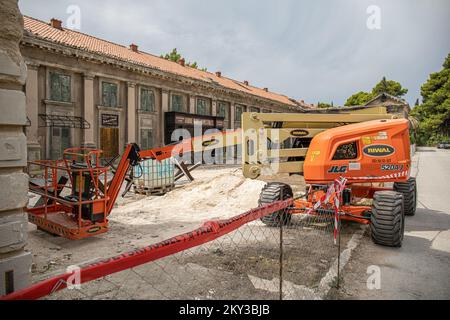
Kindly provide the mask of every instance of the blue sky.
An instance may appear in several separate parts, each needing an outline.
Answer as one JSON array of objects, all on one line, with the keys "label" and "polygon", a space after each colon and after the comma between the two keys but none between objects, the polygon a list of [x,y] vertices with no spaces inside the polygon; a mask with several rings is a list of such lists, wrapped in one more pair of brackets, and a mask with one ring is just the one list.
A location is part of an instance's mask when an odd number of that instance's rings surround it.
[{"label": "blue sky", "polygon": [[[111,1],[19,0],[21,13],[46,21],[53,17],[61,19],[64,26],[70,16],[67,12],[68,5],[77,5],[81,11],[81,31],[102,38],[125,45],[135,43],[139,45],[139,49],[157,55],[167,52],[176,47],[186,58],[213,72],[220,70],[226,76],[258,86],[312,103],[333,101],[335,105],[342,105],[348,96],[356,92],[370,90],[383,76],[398,81],[409,90],[406,98],[412,105],[420,95],[420,88],[430,73],[440,70],[445,57],[450,51],[450,0],[403,0],[389,1],[343,0],[339,1],[325,0],[308,1],[290,0],[269,1],[263,0],[161,0]],[[381,30],[369,30],[365,24],[370,15],[366,11],[371,4],[380,7]]]}]

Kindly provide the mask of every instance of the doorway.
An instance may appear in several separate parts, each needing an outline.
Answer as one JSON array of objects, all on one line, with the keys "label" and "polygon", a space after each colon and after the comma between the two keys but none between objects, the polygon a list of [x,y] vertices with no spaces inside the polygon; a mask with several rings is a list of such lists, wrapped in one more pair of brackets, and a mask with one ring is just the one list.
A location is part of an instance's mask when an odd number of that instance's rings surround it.
[{"label": "doorway", "polygon": [[71,147],[71,128],[63,127],[50,127],[51,134],[50,155],[51,159],[62,159],[64,150]]},{"label": "doorway", "polygon": [[100,130],[101,140],[100,138],[101,143],[101,146],[100,146],[103,151],[103,158],[110,159],[114,157],[119,154],[119,128],[109,127],[101,127]]}]

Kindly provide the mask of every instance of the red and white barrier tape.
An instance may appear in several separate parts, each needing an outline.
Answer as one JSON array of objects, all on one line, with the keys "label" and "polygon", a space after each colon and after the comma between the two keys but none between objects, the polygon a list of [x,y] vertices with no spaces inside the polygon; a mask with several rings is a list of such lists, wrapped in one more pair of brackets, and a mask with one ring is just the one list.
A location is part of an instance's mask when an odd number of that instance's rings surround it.
[{"label": "red and white barrier tape", "polygon": [[[334,195],[334,201],[333,205],[335,214],[334,221],[334,244],[338,243],[337,242],[338,231],[339,219],[339,211],[342,198],[342,193],[345,188],[347,182],[346,178],[341,177],[336,179],[328,186],[326,194],[314,204],[314,206],[305,213],[310,214],[318,209],[322,206],[329,203],[332,196]],[[310,189],[311,191],[311,186]]]},{"label": "red and white barrier tape", "polygon": [[335,180],[334,183],[335,187],[334,207],[335,211],[334,228],[334,244],[336,245],[337,241],[339,221],[339,213],[340,205],[342,201],[342,193],[345,188],[345,187],[347,180],[347,179],[342,177],[340,178]]}]

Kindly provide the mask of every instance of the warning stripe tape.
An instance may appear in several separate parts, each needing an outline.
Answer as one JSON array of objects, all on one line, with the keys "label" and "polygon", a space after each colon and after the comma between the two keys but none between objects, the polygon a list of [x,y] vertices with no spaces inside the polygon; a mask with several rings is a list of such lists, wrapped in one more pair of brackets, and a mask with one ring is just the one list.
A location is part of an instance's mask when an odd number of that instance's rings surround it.
[{"label": "warning stripe tape", "polygon": [[[310,214],[317,210],[323,205],[329,203],[332,196],[334,196],[333,206],[335,214],[334,217],[334,244],[338,243],[337,242],[338,231],[339,217],[339,213],[341,202],[342,193],[345,188],[347,182],[347,178],[341,177],[337,179],[330,183],[325,194],[322,198],[317,201],[312,208],[309,208],[305,213]],[[308,193],[311,193],[311,185]]]},{"label": "warning stripe tape", "polygon": [[[261,218],[262,217],[284,209],[292,205],[294,199],[288,199],[266,205],[246,212],[237,216],[224,220],[209,221],[204,223],[201,227],[190,232],[173,237],[164,241],[96,262],[84,267],[80,271],[80,284],[85,283],[115,273],[129,269],[195,247],[212,241],[237,229],[243,225]],[[26,288],[1,297],[0,300],[31,300],[38,299],[60,290],[66,288],[68,279],[73,275],[73,272],[62,274],[57,276],[43,281]]]},{"label": "warning stripe tape", "polygon": [[345,177],[349,180],[361,180],[380,179],[392,179],[406,177],[408,174],[408,170],[383,176],[374,176],[356,177]]}]

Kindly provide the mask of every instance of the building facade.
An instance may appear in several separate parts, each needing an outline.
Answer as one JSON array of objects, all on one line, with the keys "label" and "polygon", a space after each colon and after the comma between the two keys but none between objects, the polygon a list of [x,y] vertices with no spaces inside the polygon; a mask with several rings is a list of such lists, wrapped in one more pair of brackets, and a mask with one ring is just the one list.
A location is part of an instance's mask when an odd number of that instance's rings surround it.
[{"label": "building facade", "polygon": [[212,73],[187,67],[183,59],[176,63],[139,51],[137,45],[122,46],[62,27],[60,20],[52,19],[49,23],[24,16],[24,36],[21,43],[21,50],[28,68],[27,81],[24,89],[26,93],[28,125],[26,131],[30,159],[53,159],[60,158],[65,148],[76,146],[89,146],[103,149],[106,158],[120,153],[127,143],[136,142],[144,149],[162,146],[164,142],[164,114],[171,111],[202,115],[224,117],[224,128],[232,129],[240,127],[241,115],[245,111],[264,112],[303,112],[302,102],[251,85],[246,81],[241,82],[222,76],[221,72]]}]

